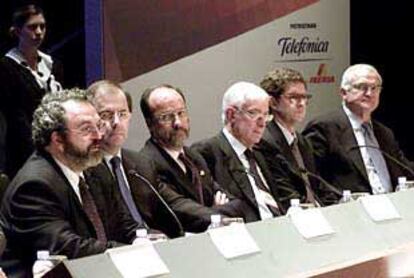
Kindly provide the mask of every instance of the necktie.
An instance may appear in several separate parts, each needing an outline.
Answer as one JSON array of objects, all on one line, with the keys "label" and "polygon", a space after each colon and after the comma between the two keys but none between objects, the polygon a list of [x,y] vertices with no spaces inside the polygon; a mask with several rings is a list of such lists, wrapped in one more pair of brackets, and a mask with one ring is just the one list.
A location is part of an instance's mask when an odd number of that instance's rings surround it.
[{"label": "necktie", "polygon": [[386,163],[384,157],[379,149],[379,145],[377,140],[373,132],[372,126],[368,122],[361,125],[363,132],[365,140],[366,145],[371,147],[366,148],[368,154],[371,162],[372,162],[375,172],[378,176],[380,180],[382,186],[385,192],[390,192],[392,187],[390,177]]},{"label": "necktie", "polygon": [[143,219],[136,206],[134,201],[133,200],[130,189],[129,189],[126,181],[121,169],[121,161],[120,157],[116,156],[115,156],[110,160],[111,166],[112,164],[114,174],[118,184],[121,194],[122,197],[129,211],[136,222],[140,224],[143,224]]},{"label": "necktie", "polygon": [[183,163],[186,167],[187,171],[191,171],[192,182],[195,186],[199,197],[200,203],[204,205],[203,189],[201,180],[201,176],[199,175],[199,171],[198,169],[188,156],[187,157],[184,153],[180,153],[178,157]]},{"label": "necktie", "polygon": [[84,179],[81,177],[78,184],[82,201],[83,207],[83,208],[89,219],[93,225],[97,236],[97,239],[101,241],[106,242],[107,240],[102,222],[98,212],[93,198]]},{"label": "necktie", "polygon": [[[304,164],[303,158],[300,152],[298,144],[298,140],[299,139],[295,138],[291,145],[291,150],[296,162],[299,167],[299,168],[306,169],[305,165]],[[310,182],[306,174],[302,173],[302,178],[304,181],[305,186],[306,190],[306,201],[307,203],[311,203],[317,205],[315,198],[314,193],[311,187]]]},{"label": "necktie", "polygon": [[[257,164],[253,154],[251,150],[247,149],[244,153],[248,161],[251,174],[252,175],[256,185],[259,189],[260,190],[268,194],[274,199],[269,190],[265,185],[262,179],[259,174],[258,170],[257,169]],[[278,216],[281,215],[280,209],[276,207],[271,205],[267,204],[268,207],[274,216]],[[274,200],[275,202],[276,204],[276,200]]]}]

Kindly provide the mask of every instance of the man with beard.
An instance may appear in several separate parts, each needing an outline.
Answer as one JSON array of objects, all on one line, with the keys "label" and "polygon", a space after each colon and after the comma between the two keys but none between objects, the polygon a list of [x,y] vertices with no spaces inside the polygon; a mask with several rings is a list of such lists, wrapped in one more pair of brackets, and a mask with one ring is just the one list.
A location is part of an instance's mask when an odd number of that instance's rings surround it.
[{"label": "man with beard", "polygon": [[346,69],[342,77],[340,93],[342,100],[342,107],[334,111],[321,116],[313,120],[308,124],[303,133],[311,142],[315,150],[317,165],[323,177],[341,190],[350,190],[354,192],[367,192],[378,194],[392,192],[399,176],[406,176],[412,180],[412,170],[407,171],[407,166],[414,170],[414,164],[405,157],[396,140],[392,131],[387,127],[372,118],[372,114],[379,105],[382,86],[382,79],[379,73],[373,66],[365,64],[355,64]]},{"label": "man with beard", "polygon": [[315,193],[316,190],[319,185],[318,181],[301,173],[299,168],[303,168],[313,173],[316,173],[316,168],[311,145],[307,140],[296,131],[296,125],[302,122],[305,118],[307,105],[311,97],[307,92],[307,85],[302,75],[298,71],[287,68],[281,68],[268,72],[261,82],[261,87],[270,95],[270,108],[273,118],[267,125],[260,143],[256,146],[266,159],[267,164],[275,180],[282,184],[279,188],[279,192],[281,201],[288,205],[291,198],[299,198],[302,202],[317,205],[323,203]]},{"label": "man with beard", "polygon": [[132,172],[140,173],[149,172],[147,169],[148,165],[140,161],[137,152],[123,147],[128,135],[129,126],[130,124],[132,104],[123,90],[120,85],[108,80],[102,80],[91,84],[88,88],[88,95],[95,107],[101,119],[107,123],[107,127],[101,143],[102,150],[104,151],[104,161],[97,166],[88,170],[92,176],[102,179],[111,180],[114,187],[121,196],[132,217],[138,222],[142,223],[144,222],[152,229],[160,230],[170,237],[176,237],[183,234],[181,225],[163,199],[147,184],[141,179],[136,177]]},{"label": "man with beard", "polygon": [[102,159],[100,144],[104,126],[92,104],[88,102],[84,91],[75,89],[46,94],[40,105],[35,112],[32,126],[33,142],[37,149],[20,170],[6,190],[1,209],[3,228],[8,241],[8,249],[2,258],[11,263],[2,266],[11,277],[26,275],[30,272],[38,250],[47,250],[52,254],[66,255],[70,259],[104,252],[108,248],[131,242],[135,236],[135,230],[139,228],[122,206],[112,197],[106,185],[91,183],[85,179],[84,170],[99,163]]},{"label": "man with beard", "polygon": [[195,232],[203,232],[210,223],[210,215],[219,213],[229,216],[244,216],[243,212],[244,204],[238,199],[230,200],[217,184],[213,180],[203,159],[200,155],[184,146],[184,142],[189,136],[190,124],[184,95],[180,90],[169,85],[163,85],[145,90],[141,98],[140,106],[150,132],[151,136],[139,153],[140,161],[149,165],[149,171],[141,173],[159,187],[159,191],[170,204],[180,219],[186,231]]},{"label": "man with beard", "polygon": [[228,88],[223,97],[222,106],[222,116],[224,127],[218,135],[194,144],[193,148],[200,152],[206,161],[215,180],[224,186],[227,191],[248,204],[251,212],[251,217],[248,221],[261,220],[278,216],[284,213],[284,209],[279,201],[277,184],[273,181],[264,159],[259,153],[253,149],[254,144],[259,143],[269,118],[269,97],[265,91],[252,83],[244,82],[237,82]]}]

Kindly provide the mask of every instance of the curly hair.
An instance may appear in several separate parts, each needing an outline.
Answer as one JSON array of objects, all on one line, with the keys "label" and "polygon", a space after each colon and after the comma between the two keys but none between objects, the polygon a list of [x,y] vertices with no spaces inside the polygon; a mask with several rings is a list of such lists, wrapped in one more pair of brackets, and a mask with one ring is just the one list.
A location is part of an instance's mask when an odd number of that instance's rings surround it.
[{"label": "curly hair", "polygon": [[260,83],[260,85],[269,95],[274,97],[278,97],[284,93],[284,92],[290,84],[299,82],[304,84],[306,89],[307,85],[301,73],[295,70],[287,68],[279,68],[281,69],[276,69],[267,73],[263,79]]},{"label": "curly hair", "polygon": [[37,149],[41,150],[50,144],[52,132],[63,133],[66,129],[66,125],[65,110],[61,104],[67,101],[72,100],[83,102],[88,102],[86,91],[78,88],[74,88],[52,93],[47,93],[43,98],[40,104],[34,112],[32,126],[32,139],[34,144]]}]

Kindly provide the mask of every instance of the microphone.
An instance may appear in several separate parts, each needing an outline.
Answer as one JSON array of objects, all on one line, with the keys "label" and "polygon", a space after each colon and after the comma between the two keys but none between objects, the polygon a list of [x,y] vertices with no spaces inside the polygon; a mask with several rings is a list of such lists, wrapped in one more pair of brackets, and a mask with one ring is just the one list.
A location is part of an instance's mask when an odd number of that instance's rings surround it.
[{"label": "microphone", "polygon": [[300,167],[299,166],[298,171],[292,167],[291,163],[289,163],[283,155],[277,153],[276,157],[282,164],[285,168],[297,175],[302,176],[300,175],[304,174],[311,177],[316,179],[324,185],[329,191],[334,193],[341,197],[343,196],[342,192],[319,175],[312,172],[304,168]]},{"label": "microphone", "polygon": [[403,169],[407,171],[414,177],[414,170],[410,167],[405,164],[398,159],[396,158],[392,155],[378,147],[373,145],[354,145],[349,148],[350,152],[351,150],[363,148],[370,148],[378,150],[387,158],[399,166]]},{"label": "microphone", "polygon": [[127,172],[131,175],[134,176],[144,182],[158,198],[167,210],[172,216],[176,223],[179,229],[179,236],[184,236],[185,234],[183,227],[178,217],[166,202],[164,199],[154,187],[149,181],[147,181],[149,180],[140,174],[135,170],[132,169]]}]

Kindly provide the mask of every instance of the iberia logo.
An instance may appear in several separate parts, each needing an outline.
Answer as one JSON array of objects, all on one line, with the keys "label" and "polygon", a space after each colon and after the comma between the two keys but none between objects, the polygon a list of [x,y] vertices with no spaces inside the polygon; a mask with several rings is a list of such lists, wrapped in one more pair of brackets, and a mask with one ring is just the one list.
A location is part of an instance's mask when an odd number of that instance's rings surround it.
[{"label": "iberia logo", "polygon": [[332,75],[328,75],[327,65],[323,63],[319,65],[319,67],[316,76],[311,77],[309,82],[312,83],[334,83],[335,81],[335,76]]}]

